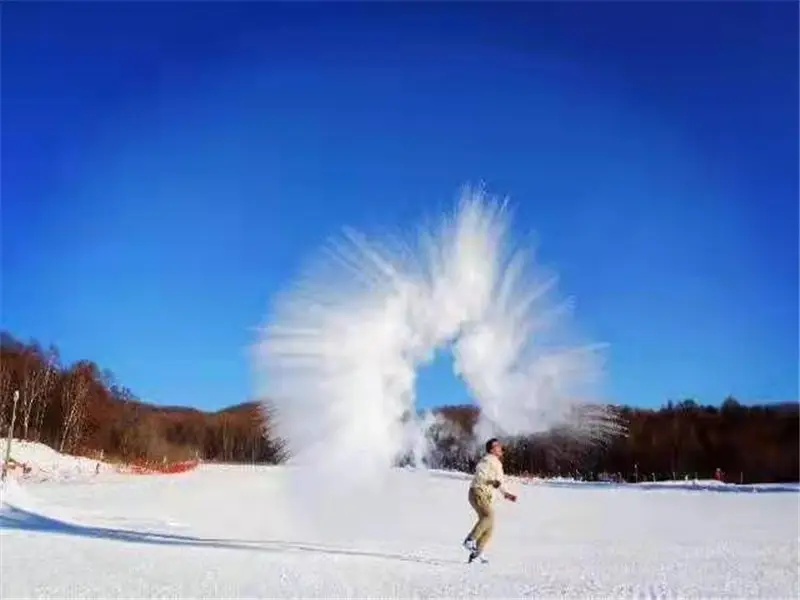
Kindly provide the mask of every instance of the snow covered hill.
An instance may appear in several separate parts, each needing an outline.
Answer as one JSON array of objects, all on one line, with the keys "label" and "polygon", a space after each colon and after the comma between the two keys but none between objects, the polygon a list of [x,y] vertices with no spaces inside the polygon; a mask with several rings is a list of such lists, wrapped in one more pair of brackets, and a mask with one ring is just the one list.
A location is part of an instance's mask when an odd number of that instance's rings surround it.
[{"label": "snow covered hill", "polygon": [[17,597],[549,597],[798,597],[798,494],[717,494],[668,489],[514,484],[521,496],[518,504],[498,503],[496,532],[489,549],[490,565],[467,565],[460,543],[473,521],[464,478],[422,471],[395,469],[380,486],[355,493],[323,489],[300,478],[302,472],[284,467],[203,465],[195,471],[173,476],[96,478],[91,485],[67,485],[56,481],[6,486],[0,511],[0,597]]},{"label": "snow covered hill", "polygon": [[[63,482],[86,481],[93,479],[99,475],[107,476],[115,474],[117,470],[113,465],[94,459],[60,453],[45,444],[14,439],[11,445],[10,473],[13,478],[27,482],[39,482],[54,481]],[[4,460],[6,455],[7,439],[1,439],[0,444],[0,461]]]}]

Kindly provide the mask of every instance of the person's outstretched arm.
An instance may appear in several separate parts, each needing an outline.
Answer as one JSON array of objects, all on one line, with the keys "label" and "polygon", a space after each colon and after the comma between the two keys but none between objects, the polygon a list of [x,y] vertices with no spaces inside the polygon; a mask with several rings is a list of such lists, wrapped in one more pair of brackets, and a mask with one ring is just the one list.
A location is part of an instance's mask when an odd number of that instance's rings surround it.
[{"label": "person's outstretched arm", "polygon": [[495,481],[493,484],[495,488],[499,489],[505,499],[512,502],[516,502],[517,498],[515,494],[509,492],[505,486],[505,477],[504,472],[502,467],[502,463],[498,461],[497,472],[495,476]]}]

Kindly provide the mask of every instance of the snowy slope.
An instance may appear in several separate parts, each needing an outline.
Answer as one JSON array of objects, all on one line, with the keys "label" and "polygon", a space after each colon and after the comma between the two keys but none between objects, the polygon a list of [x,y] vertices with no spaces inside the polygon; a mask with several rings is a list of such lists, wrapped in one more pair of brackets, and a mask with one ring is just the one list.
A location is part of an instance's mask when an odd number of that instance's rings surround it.
[{"label": "snowy slope", "polygon": [[[100,475],[105,476],[111,475],[116,473],[114,466],[91,458],[62,454],[42,443],[13,439],[11,446],[11,464],[18,463],[10,472],[14,478],[30,482],[57,481],[61,482],[78,481],[87,481]],[[5,459],[7,443],[7,438],[0,440],[0,462]],[[29,471],[23,473],[21,465],[28,467]]]},{"label": "snowy slope", "polygon": [[9,486],[0,515],[0,594],[3,598],[40,596],[77,597],[582,597],[680,596],[687,597],[798,597],[798,493],[723,494],[613,487],[557,487],[545,485],[518,485],[520,502],[498,504],[497,529],[490,548],[490,565],[467,565],[460,543],[473,520],[463,478],[395,469],[380,488],[333,494],[294,481],[298,472],[287,467],[203,466],[190,473],[167,477],[130,477],[96,481],[91,485],[65,485],[53,482]]}]

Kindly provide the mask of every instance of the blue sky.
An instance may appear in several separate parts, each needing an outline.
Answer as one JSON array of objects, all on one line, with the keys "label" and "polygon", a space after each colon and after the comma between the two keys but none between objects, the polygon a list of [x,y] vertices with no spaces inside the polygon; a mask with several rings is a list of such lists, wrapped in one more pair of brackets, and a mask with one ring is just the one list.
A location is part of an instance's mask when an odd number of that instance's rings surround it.
[{"label": "blue sky", "polygon": [[[246,351],[276,294],[323,241],[346,225],[364,229],[412,226],[420,217],[449,207],[463,183],[479,181],[516,202],[519,231],[536,231],[543,261],[561,274],[561,292],[575,297],[577,325],[592,339],[608,343],[606,392],[612,401],[649,407],[685,397],[716,404],[730,393],[748,402],[798,399],[798,88],[797,5],[792,3],[624,3],[382,4],[143,3],[12,3],[4,8],[2,68],[2,326],[16,335],[58,345],[65,359],[91,358],[148,401],[213,409],[247,399],[251,383]],[[446,358],[423,374],[419,394],[422,405],[464,401],[464,390],[446,370]]]}]

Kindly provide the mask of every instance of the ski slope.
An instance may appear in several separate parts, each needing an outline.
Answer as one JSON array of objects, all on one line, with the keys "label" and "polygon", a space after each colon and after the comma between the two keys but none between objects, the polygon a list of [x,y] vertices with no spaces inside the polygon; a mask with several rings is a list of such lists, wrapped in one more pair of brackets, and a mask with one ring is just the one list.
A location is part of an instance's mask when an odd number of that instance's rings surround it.
[{"label": "ski slope", "polygon": [[204,465],[189,473],[167,476],[122,476],[102,473],[80,480],[10,483],[4,488],[0,527],[0,597],[39,597],[404,597],[782,597],[798,597],[798,493],[723,494],[672,489],[512,484],[521,495],[518,504],[498,503],[496,534],[487,553],[491,563],[467,565],[460,543],[474,518],[466,501],[466,479],[461,475],[396,469],[377,488],[332,495],[294,481],[299,472],[286,467]]}]

